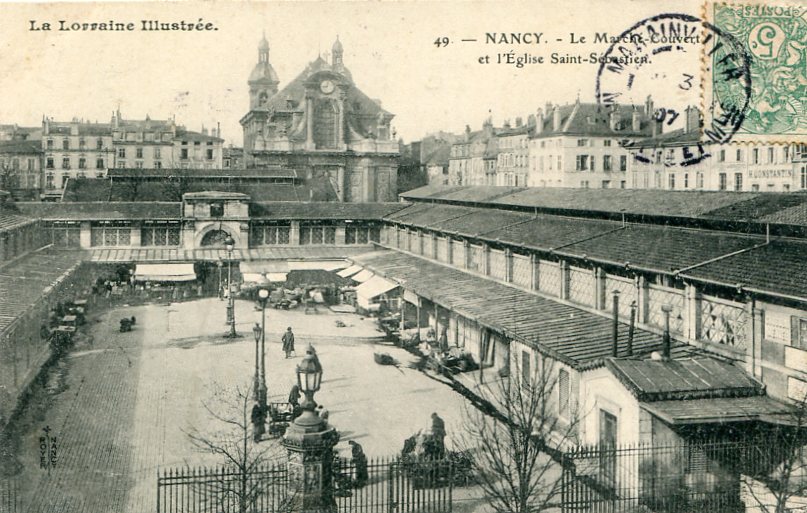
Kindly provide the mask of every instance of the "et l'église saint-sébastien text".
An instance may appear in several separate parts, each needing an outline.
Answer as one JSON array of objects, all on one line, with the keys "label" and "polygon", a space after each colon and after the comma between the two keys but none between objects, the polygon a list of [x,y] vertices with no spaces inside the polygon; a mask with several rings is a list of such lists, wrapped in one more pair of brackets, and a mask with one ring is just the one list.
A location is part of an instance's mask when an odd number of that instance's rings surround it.
[{"label": "et l'\u00e9glise saint-s\u00e9bastien text", "polygon": [[[484,65],[494,64],[514,66],[520,68],[530,65],[551,64],[555,65],[572,64],[576,65],[585,64],[619,63],[624,65],[648,63],[649,55],[635,55],[631,51],[622,52],[618,55],[605,56],[605,47],[602,51],[552,52],[547,55],[532,51],[524,51],[523,48],[539,49],[543,45],[561,44],[566,45],[589,45],[593,44],[608,45],[622,44],[628,47],[638,48],[650,43],[660,43],[665,41],[649,41],[658,37],[654,34],[651,38],[641,34],[615,35],[605,32],[594,32],[590,34],[584,34],[572,32],[562,35],[553,35],[543,32],[486,32],[481,42],[487,45],[496,45],[500,47],[511,47],[506,51],[482,54],[478,58],[478,63]],[[675,41],[679,43],[695,43],[698,41]],[[477,39],[466,39],[462,41],[480,41]],[[658,39],[668,36],[659,34]]]},{"label": "et l'\u00e9glise saint-s\u00e9bastien text", "polygon": [[29,20],[28,30],[32,32],[132,32],[136,31],[153,32],[167,31],[172,32],[206,32],[219,30],[216,24],[202,18],[186,20],[174,20],[144,19],[136,21],[119,21],[115,20],[101,21],[84,21],[62,20],[49,21]]}]

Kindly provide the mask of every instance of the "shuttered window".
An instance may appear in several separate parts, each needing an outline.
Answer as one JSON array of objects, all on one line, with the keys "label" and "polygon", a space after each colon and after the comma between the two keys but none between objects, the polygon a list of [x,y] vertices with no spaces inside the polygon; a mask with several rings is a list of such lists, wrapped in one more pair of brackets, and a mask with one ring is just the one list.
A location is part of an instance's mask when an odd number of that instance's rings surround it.
[{"label": "shuttered window", "polygon": [[527,350],[522,350],[522,354],[521,371],[522,388],[528,388],[531,384],[530,354]]},{"label": "shuttered window", "polygon": [[791,342],[793,347],[807,350],[807,318],[802,318],[795,316],[791,316]]}]

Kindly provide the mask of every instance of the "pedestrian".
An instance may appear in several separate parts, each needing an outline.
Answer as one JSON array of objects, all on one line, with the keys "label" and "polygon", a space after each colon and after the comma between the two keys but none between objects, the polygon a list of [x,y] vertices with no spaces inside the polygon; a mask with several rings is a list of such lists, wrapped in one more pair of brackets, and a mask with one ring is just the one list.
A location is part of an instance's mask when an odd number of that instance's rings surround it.
[{"label": "pedestrian", "polygon": [[443,328],[439,340],[439,347],[441,352],[448,352],[447,328]]},{"label": "pedestrian", "polygon": [[256,443],[260,441],[265,431],[265,427],[266,413],[258,403],[255,403],[251,413],[251,418],[253,425],[253,438]]},{"label": "pedestrian", "polygon": [[290,358],[291,353],[294,353],[294,335],[291,327],[288,327],[282,338],[282,347],[285,354],[285,358]]},{"label": "pedestrian", "polygon": [[442,418],[434,411],[431,416],[432,422],[431,432],[435,445],[435,456],[439,458],[443,457],[445,453],[445,447],[444,440],[446,435],[445,424]]},{"label": "pedestrian", "polygon": [[361,445],[353,440],[348,442],[351,446],[352,460],[355,470],[355,476],[354,487],[359,488],[365,486],[368,480],[368,461]]}]

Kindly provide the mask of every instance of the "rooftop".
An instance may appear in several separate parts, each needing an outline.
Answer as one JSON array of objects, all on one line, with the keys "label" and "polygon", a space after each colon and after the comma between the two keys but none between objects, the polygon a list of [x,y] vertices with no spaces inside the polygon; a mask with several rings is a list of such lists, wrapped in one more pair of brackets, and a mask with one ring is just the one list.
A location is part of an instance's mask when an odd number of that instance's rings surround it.
[{"label": "rooftop", "polygon": [[[369,253],[352,258],[354,262],[384,277],[399,283],[405,288],[512,338],[533,346],[538,350],[573,367],[580,368],[597,363],[612,355],[612,321],[605,317],[531,293],[411,255],[386,250]],[[641,329],[636,329],[633,344],[635,354],[644,354],[661,349],[661,336]],[[628,325],[620,322],[618,342],[619,354],[626,354]],[[680,356],[699,353],[695,348],[674,342],[673,356]]]},{"label": "rooftop", "polygon": [[764,385],[733,364],[714,358],[702,356],[668,360],[634,359],[608,359],[605,364],[614,374],[640,401],[646,402],[659,401],[758,396],[764,394]]}]

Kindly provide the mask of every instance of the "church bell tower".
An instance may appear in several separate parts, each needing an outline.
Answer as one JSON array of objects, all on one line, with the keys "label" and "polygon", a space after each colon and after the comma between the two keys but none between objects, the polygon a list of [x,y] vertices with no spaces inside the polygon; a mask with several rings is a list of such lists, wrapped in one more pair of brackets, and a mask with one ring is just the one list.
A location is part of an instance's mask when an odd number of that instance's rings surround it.
[{"label": "church bell tower", "polygon": [[269,61],[269,44],[264,34],[258,48],[258,61],[250,74],[248,82],[250,95],[250,110],[259,109],[267,104],[269,99],[278,91],[279,78]]}]

